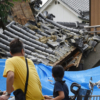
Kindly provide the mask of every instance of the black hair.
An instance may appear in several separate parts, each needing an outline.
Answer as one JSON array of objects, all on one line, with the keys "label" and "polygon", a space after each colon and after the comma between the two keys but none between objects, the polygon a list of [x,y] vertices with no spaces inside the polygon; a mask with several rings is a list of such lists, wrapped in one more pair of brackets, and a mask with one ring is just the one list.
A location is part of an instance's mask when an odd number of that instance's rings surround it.
[{"label": "black hair", "polygon": [[12,54],[19,53],[21,52],[23,48],[23,44],[22,41],[19,40],[19,38],[15,38],[14,40],[10,42],[10,50]]},{"label": "black hair", "polygon": [[62,66],[61,65],[57,65],[52,68],[52,73],[55,79],[56,78],[63,78],[64,74],[64,70]]}]

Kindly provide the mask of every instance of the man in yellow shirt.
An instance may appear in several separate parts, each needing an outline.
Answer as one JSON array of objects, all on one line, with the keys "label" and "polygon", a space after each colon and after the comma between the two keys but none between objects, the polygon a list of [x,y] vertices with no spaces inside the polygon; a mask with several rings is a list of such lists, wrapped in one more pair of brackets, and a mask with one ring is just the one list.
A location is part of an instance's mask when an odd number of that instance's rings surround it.
[{"label": "man in yellow shirt", "polygon": [[[10,52],[13,57],[6,60],[5,68],[4,71],[3,76],[6,77],[7,77],[6,86],[6,93],[4,95],[0,96],[0,100],[7,100],[9,97],[12,91],[15,91],[17,89],[22,89],[23,93],[25,89],[25,85],[27,72],[26,64],[24,54],[24,50],[22,42],[18,39],[13,40],[10,44]],[[27,59],[29,71],[28,85],[27,88],[26,96],[26,100],[42,100],[44,99],[41,91],[41,85],[40,80],[34,65],[32,61],[29,59]]]}]

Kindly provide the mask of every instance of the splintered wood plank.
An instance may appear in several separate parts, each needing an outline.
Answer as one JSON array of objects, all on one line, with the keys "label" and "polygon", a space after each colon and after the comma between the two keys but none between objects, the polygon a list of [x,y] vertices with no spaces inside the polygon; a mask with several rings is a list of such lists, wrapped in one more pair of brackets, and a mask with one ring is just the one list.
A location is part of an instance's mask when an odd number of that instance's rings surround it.
[{"label": "splintered wood plank", "polygon": [[54,67],[54,66],[59,64],[61,62],[67,57],[74,51],[76,50],[75,46],[74,48],[72,48],[70,52],[66,53],[65,56],[64,56],[59,60],[57,61],[53,64],[48,64],[53,67]]},{"label": "splintered wood plank", "polygon": [[78,67],[82,57],[82,53],[80,53],[76,62],[76,69]]},{"label": "splintered wood plank", "polygon": [[76,69],[78,67],[82,57],[82,53],[78,52],[72,57],[74,57],[64,69],[67,70],[69,68],[73,66],[76,66]]}]

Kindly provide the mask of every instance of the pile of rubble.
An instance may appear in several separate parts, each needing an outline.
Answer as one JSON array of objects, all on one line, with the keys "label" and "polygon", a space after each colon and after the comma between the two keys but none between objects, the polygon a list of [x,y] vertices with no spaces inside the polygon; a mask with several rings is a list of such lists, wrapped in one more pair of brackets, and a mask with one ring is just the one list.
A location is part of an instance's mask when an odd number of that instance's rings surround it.
[{"label": "pile of rubble", "polygon": [[[90,52],[93,51],[95,46],[99,43],[100,39],[100,38],[97,34],[93,35],[89,34],[87,29],[83,28],[79,29],[75,28],[71,28],[66,26],[64,26],[52,20],[54,16],[55,15],[49,14],[45,12],[38,15],[35,19],[35,21],[29,21],[24,25],[22,25],[14,21],[13,21],[7,25],[5,30],[2,33],[0,30],[0,57],[2,58],[6,58],[11,57],[11,56],[9,52],[9,43],[15,38],[19,38],[23,41],[25,49],[25,55],[26,57],[31,59],[36,63],[42,63],[48,65],[54,66],[57,64],[61,64],[67,71],[70,67],[74,66],[76,67],[83,66],[83,57],[87,57]],[[37,6],[35,8],[39,6],[37,4]],[[32,3],[34,3],[33,1]]]}]

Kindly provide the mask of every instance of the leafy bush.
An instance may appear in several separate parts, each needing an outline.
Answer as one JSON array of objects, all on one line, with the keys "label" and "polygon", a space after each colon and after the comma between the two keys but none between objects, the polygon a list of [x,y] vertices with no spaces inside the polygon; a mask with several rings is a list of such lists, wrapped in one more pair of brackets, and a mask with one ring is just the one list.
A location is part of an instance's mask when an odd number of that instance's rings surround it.
[{"label": "leafy bush", "polygon": [[[7,21],[7,16],[9,12],[14,5],[13,3],[12,3],[8,0],[0,0],[0,21],[2,21],[4,23],[8,22]],[[12,0],[15,1],[22,1],[20,0]],[[25,1],[27,0],[23,0]]]}]

